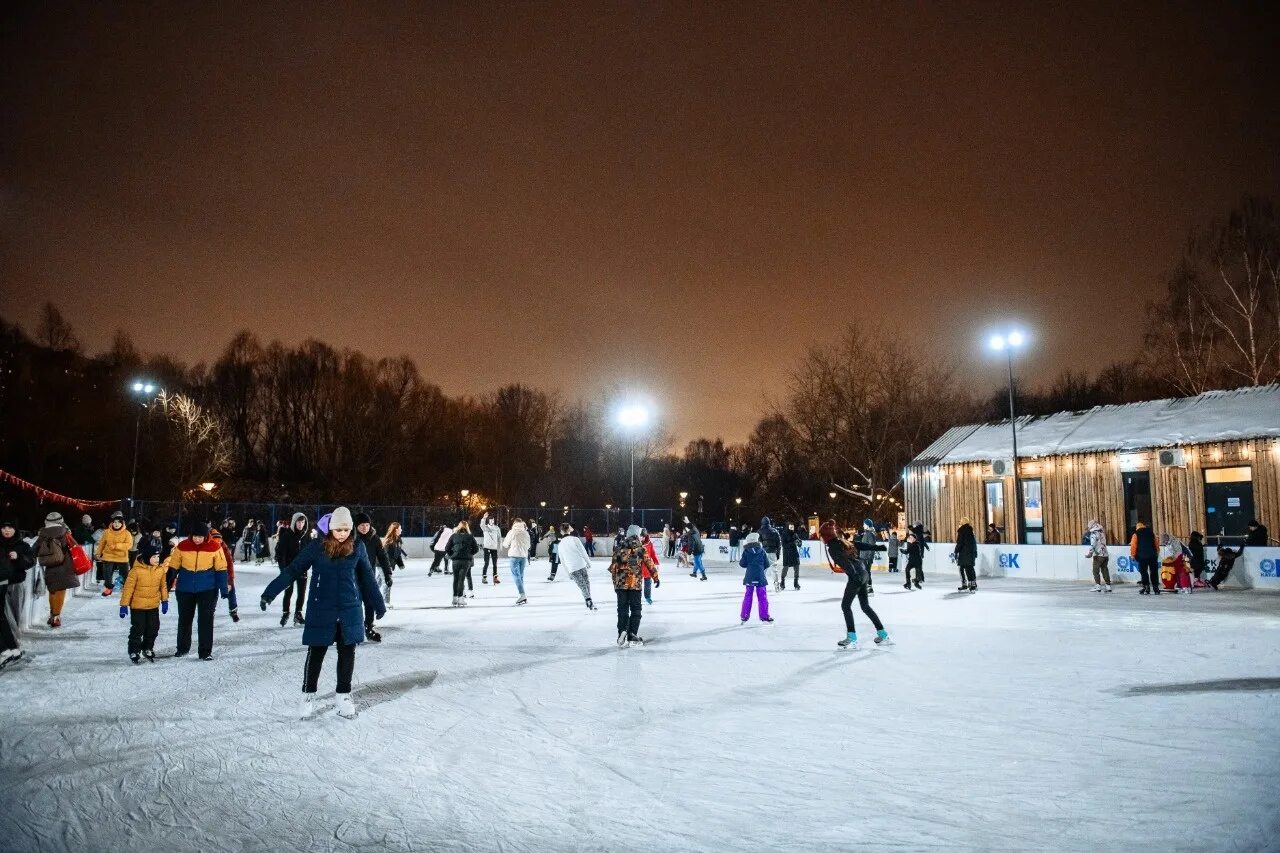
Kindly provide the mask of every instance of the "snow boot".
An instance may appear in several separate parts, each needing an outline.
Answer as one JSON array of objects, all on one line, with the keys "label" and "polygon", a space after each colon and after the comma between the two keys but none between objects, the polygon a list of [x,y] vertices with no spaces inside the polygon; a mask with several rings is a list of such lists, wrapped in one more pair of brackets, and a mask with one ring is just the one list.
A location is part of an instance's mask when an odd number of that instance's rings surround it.
[{"label": "snow boot", "polygon": [[856,632],[849,632],[844,640],[838,641],[838,646],[852,650],[858,650],[857,637]]},{"label": "snow boot", "polygon": [[347,719],[354,719],[357,715],[357,709],[351,694],[345,693],[338,696],[337,715]]},{"label": "snow boot", "polygon": [[617,644],[619,648],[626,648],[628,644],[628,638],[627,633],[624,631],[619,633],[617,640]]},{"label": "snow boot", "polygon": [[309,693],[303,692],[301,702],[299,708],[299,718],[303,720],[310,719],[314,714],[315,710],[314,693]]},{"label": "snow boot", "polygon": [[893,645],[893,642],[885,629],[878,630],[874,639],[875,644],[880,645]]},{"label": "snow boot", "polygon": [[102,597],[111,597],[113,593],[113,587],[105,587],[102,592]]},{"label": "snow boot", "polygon": [[294,614],[293,619],[293,624],[300,627],[305,626],[305,620],[302,614],[299,612]]},{"label": "snow boot", "polygon": [[280,626],[282,627],[286,626],[289,620],[289,614],[286,610],[280,617]]}]

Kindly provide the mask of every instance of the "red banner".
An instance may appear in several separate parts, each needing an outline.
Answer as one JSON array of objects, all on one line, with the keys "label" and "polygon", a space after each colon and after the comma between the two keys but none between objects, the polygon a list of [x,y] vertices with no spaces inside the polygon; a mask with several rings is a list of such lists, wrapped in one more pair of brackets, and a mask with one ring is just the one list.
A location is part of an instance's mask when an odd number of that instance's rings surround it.
[{"label": "red banner", "polygon": [[103,509],[119,504],[120,500],[98,501],[84,501],[56,493],[35,485],[0,469],[0,481],[33,493],[41,500],[72,506],[83,512],[95,509]]}]

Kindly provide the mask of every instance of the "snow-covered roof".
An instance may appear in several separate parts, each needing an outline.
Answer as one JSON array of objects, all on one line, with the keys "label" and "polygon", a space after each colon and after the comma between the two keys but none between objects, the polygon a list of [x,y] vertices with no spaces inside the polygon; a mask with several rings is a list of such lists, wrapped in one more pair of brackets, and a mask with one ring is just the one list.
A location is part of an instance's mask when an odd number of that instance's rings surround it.
[{"label": "snow-covered roof", "polygon": [[[1042,417],[1018,418],[1018,451],[1020,457],[1047,456],[1076,453],[1130,450],[1260,438],[1280,438],[1280,384],[1225,391],[1212,391],[1193,397],[1169,399],[1114,406],[1103,406],[1080,412],[1064,412]],[[912,465],[930,465],[1011,458],[1011,432],[1008,420],[998,423],[954,427],[913,460]]]}]

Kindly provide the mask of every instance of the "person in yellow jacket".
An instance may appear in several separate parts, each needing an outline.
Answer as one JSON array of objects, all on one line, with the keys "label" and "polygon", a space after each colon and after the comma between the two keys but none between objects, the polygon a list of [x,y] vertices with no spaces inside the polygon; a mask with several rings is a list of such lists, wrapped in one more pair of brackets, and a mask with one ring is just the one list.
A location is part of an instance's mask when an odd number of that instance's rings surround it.
[{"label": "person in yellow jacket", "polygon": [[121,595],[120,618],[131,616],[128,649],[130,659],[136,664],[141,663],[141,656],[154,663],[154,646],[159,630],[161,613],[167,614],[168,602],[168,587],[166,581],[167,565],[161,562],[159,545],[149,540],[144,540],[140,547],[137,559],[127,577]]},{"label": "person in yellow jacket", "polygon": [[111,597],[117,580],[124,581],[127,577],[129,566],[129,553],[134,547],[134,537],[126,528],[123,513],[118,510],[112,513],[108,526],[95,548],[95,558],[101,561],[101,575],[104,588],[102,593],[103,597]]}]

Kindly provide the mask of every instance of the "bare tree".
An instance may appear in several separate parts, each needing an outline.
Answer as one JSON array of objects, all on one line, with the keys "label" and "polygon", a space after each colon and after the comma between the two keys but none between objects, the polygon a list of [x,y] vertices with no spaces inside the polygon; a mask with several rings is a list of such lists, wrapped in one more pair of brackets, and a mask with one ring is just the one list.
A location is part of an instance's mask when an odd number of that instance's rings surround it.
[{"label": "bare tree", "polygon": [[41,310],[35,337],[38,343],[55,352],[69,352],[78,353],[81,349],[81,344],[70,324],[52,302],[46,302]]}]

